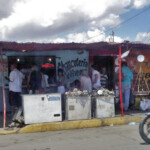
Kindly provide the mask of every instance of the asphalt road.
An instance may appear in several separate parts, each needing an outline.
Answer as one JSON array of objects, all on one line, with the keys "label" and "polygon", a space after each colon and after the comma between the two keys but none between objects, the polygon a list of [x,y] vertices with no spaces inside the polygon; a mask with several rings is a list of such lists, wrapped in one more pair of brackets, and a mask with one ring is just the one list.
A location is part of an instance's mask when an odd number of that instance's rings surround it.
[{"label": "asphalt road", "polygon": [[138,125],[126,125],[122,126],[111,126],[107,127],[91,128],[86,129],[70,130],[63,131],[47,132],[37,133],[27,134],[23,134],[1,135],[0,138],[0,150],[150,150],[150,145],[147,145],[140,137],[138,131]]}]

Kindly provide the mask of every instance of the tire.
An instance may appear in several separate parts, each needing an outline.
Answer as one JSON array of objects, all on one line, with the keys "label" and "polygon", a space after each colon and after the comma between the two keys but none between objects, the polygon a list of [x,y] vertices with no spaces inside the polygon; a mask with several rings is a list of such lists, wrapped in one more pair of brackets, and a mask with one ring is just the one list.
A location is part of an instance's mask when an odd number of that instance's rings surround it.
[{"label": "tire", "polygon": [[[140,123],[139,128],[139,132],[141,137],[146,143],[150,144],[150,117],[148,114],[147,116],[143,118],[143,119]],[[146,126],[146,131],[148,134],[147,136],[144,129],[145,129]]]}]

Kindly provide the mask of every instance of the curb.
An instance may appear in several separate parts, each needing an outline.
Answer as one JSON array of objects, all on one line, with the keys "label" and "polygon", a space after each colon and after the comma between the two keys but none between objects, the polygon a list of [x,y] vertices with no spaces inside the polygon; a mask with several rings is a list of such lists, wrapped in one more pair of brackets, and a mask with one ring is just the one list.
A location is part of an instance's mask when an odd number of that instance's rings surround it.
[{"label": "curb", "polygon": [[30,133],[41,132],[52,131],[69,130],[74,129],[89,128],[105,126],[118,125],[122,125],[130,123],[128,122],[133,122],[140,123],[142,116],[126,116],[124,117],[116,117],[112,118],[98,119],[87,120],[69,121],[58,122],[52,123],[48,123],[36,124],[28,125],[20,129],[10,130],[12,131],[6,130],[0,131],[0,135],[4,135],[18,133]]},{"label": "curb", "polygon": [[31,133],[38,132],[55,131],[64,130],[77,129],[86,128],[99,127],[103,126],[118,125],[128,124],[129,122],[133,122],[140,123],[142,116],[133,117],[127,116],[129,117],[124,116],[126,117],[116,117],[112,118],[98,119],[87,120],[73,121],[67,121],[54,123],[50,123],[38,124],[29,125],[19,130],[17,133]]},{"label": "curb", "polygon": [[6,135],[13,134],[18,133],[16,132],[20,129],[14,129],[10,130],[2,129],[4,130],[0,130],[0,135]]}]

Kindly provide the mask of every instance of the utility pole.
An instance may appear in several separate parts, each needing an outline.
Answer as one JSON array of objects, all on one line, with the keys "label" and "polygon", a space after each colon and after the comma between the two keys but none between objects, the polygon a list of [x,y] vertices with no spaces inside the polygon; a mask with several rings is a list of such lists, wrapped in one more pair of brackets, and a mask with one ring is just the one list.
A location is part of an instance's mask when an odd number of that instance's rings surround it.
[{"label": "utility pole", "polygon": [[112,31],[112,36],[113,42],[114,44],[114,31]]},{"label": "utility pole", "polygon": [[114,31],[113,30],[111,35],[110,33],[109,43],[110,42],[114,43]]}]

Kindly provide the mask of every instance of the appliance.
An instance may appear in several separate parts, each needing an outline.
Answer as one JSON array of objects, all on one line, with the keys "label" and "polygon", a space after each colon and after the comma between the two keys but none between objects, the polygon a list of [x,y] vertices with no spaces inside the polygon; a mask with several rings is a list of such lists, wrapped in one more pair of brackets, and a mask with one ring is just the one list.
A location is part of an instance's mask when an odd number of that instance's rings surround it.
[{"label": "appliance", "polygon": [[91,119],[91,97],[87,95],[88,96],[66,96],[66,120],[78,120]]},{"label": "appliance", "polygon": [[22,95],[23,108],[23,112],[25,123],[26,124],[40,123],[49,122],[53,122],[62,121],[62,117],[61,102],[61,94],[59,93],[52,93],[50,94],[28,94]]},{"label": "appliance", "polygon": [[114,100],[114,96],[99,96],[95,97],[96,106],[95,111],[95,117],[98,118],[99,118],[114,117],[115,115]]}]

